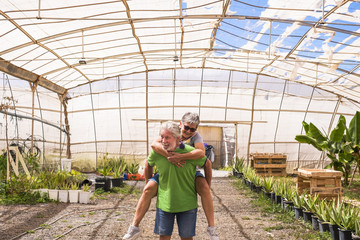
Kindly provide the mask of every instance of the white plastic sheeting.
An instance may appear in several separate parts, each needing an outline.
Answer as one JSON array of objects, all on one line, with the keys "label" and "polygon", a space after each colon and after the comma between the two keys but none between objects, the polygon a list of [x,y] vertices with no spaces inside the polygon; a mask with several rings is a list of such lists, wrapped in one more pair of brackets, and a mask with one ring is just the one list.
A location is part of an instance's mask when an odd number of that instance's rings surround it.
[{"label": "white plastic sheeting", "polygon": [[[316,0],[290,1],[269,0],[265,1],[144,1],[140,0],[122,1],[103,1],[95,0],[82,2],[37,0],[0,1],[0,70],[11,75],[3,75],[1,89],[2,97],[11,96],[16,100],[16,114],[30,116],[37,120],[32,128],[32,121],[23,118],[18,124],[14,118],[9,127],[11,138],[25,139],[34,132],[45,139],[49,155],[55,158],[65,156],[66,134],[57,128],[65,129],[64,110],[59,98],[67,97],[71,139],[71,150],[74,159],[97,161],[105,152],[144,157],[152,140],[158,133],[158,119],[179,119],[185,111],[200,112],[201,119],[223,127],[229,147],[225,152],[230,156],[234,155],[235,139],[238,147],[237,155],[245,156],[250,152],[287,152],[290,162],[319,160],[319,153],[311,151],[309,147],[297,144],[294,140],[295,135],[301,133],[301,120],[311,121],[323,128],[325,132],[335,124],[340,113],[349,118],[359,109],[360,94],[359,89],[359,25],[360,3],[353,1]],[[33,113],[31,88],[29,84],[11,76],[26,79],[36,88]],[[1,146],[4,146],[4,118],[1,122]],[[234,121],[239,121],[235,137]]]}]

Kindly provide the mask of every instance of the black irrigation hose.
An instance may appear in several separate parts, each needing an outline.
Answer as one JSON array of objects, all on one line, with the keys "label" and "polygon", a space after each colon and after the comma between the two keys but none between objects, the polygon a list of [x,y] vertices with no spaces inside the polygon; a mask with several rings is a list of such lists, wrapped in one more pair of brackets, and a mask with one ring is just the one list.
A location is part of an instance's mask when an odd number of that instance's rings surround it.
[{"label": "black irrigation hose", "polygon": [[[120,207],[114,207],[110,208],[94,209],[89,209],[81,211],[75,211],[67,213],[63,215],[51,222],[46,225],[51,225],[55,223],[65,217],[69,215],[84,213],[85,212],[100,211],[115,210],[119,208]],[[29,230],[18,235],[10,239],[10,240],[14,240],[19,238],[27,234],[32,231],[36,231],[40,229],[43,229],[43,227],[37,227],[37,228],[30,230]],[[120,208],[126,208],[125,206],[121,206]],[[101,221],[103,220],[102,218]],[[92,222],[91,224],[93,224]]]},{"label": "black irrigation hose", "polygon": [[[55,223],[64,217],[71,214],[77,214],[85,212],[98,211],[114,210],[120,208],[118,207],[112,207],[112,208],[94,209],[86,209],[88,210],[70,212],[61,216],[53,221],[47,225],[51,225]],[[10,239],[10,240],[14,240],[19,238],[29,233],[29,231],[36,231],[43,228],[44,227],[38,227],[32,230],[29,230],[18,235]],[[131,194],[135,187],[134,185],[129,192],[129,193],[124,196],[123,197],[119,199],[119,201],[124,199],[130,194]],[[121,206],[119,207],[123,207],[123,208],[125,207]],[[66,235],[68,233],[67,231]],[[103,220],[102,218],[101,221]],[[69,231],[70,232],[73,230]]]},{"label": "black irrigation hose", "polygon": [[101,220],[98,220],[92,223],[88,223],[82,224],[70,229],[70,230],[62,234],[58,237],[53,240],[56,240],[62,238],[67,234],[78,228],[89,225],[96,224],[98,222],[103,221],[103,219],[99,219]]}]

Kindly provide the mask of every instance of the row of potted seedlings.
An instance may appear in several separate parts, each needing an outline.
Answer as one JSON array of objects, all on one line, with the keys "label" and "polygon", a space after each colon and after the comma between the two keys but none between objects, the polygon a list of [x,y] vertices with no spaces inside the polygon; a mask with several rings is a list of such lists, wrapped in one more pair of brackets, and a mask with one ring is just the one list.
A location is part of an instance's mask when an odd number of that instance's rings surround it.
[{"label": "row of potted seedlings", "polygon": [[91,182],[87,180],[85,176],[79,172],[73,170],[69,173],[63,172],[58,172],[46,171],[42,172],[38,175],[31,178],[33,188],[32,192],[38,192],[43,195],[47,197],[51,200],[62,202],[78,203],[82,203],[87,204],[91,196],[91,192],[89,190]]},{"label": "row of potted seedlings", "polygon": [[360,209],[350,204],[336,200],[319,199],[319,195],[311,195],[306,193],[299,194],[291,179],[268,177],[259,177],[252,168],[243,166],[237,166],[236,163],[233,169],[233,175],[239,178],[242,178],[244,183],[250,187],[253,191],[264,194],[275,203],[280,204],[285,211],[293,211],[296,218],[311,223],[314,230],[320,230],[322,235],[326,230],[330,232],[332,239],[337,240],[345,240],[360,239],[360,216],[359,218]]}]

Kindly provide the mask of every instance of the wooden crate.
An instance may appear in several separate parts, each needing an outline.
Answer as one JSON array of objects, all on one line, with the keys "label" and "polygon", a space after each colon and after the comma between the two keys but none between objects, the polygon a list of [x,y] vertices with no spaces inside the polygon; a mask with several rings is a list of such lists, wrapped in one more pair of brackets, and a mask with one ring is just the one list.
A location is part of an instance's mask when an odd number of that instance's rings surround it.
[{"label": "wooden crate", "polygon": [[287,157],[285,154],[267,153],[254,153],[250,155],[251,159],[251,165],[255,170],[256,173],[261,176],[286,176],[286,161]]},{"label": "wooden crate", "polygon": [[338,171],[323,169],[298,169],[297,186],[298,191],[300,194],[306,191],[310,194],[318,194],[320,199],[335,199],[339,198],[341,200],[343,188],[342,189],[341,182],[342,172]]}]

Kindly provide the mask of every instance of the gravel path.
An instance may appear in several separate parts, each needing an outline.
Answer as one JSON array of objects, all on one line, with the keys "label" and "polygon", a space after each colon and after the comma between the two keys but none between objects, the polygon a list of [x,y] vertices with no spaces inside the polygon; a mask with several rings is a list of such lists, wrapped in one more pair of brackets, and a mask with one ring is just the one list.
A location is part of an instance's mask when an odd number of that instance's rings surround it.
[{"label": "gravel path", "polygon": [[[113,194],[107,199],[93,199],[90,205],[57,203],[41,204],[30,206],[0,206],[0,239],[69,239],[75,240],[86,239],[121,239],[132,220],[139,194],[131,194],[125,195]],[[255,208],[251,202],[255,195],[246,194],[246,190],[238,190],[233,185],[234,179],[226,177],[214,177],[212,184],[212,190],[215,212],[216,225],[221,239],[254,239],[258,240],[267,239],[300,239],[294,236],[295,229],[302,228],[302,232],[311,231],[304,228],[302,223],[294,219],[294,223],[285,224]],[[140,239],[158,239],[157,235],[153,234],[153,230],[155,215],[155,199],[153,199],[151,206],[140,226],[142,233]],[[208,239],[206,232],[207,222],[201,205],[198,212],[197,229],[197,236],[193,239]],[[144,182],[129,181],[128,184],[132,184],[134,188],[143,189]],[[176,226],[173,235],[173,239],[178,239]],[[199,198],[199,205],[202,203]],[[25,232],[23,236],[19,235]]]}]

